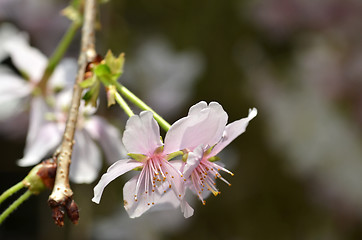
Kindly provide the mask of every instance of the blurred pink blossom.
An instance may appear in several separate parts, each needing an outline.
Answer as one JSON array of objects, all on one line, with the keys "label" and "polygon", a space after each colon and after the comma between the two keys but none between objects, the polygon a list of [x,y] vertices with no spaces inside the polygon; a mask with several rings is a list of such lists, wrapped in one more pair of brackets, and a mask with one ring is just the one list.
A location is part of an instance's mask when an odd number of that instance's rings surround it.
[{"label": "blurred pink blossom", "polygon": [[[8,68],[0,65],[0,83],[2,87],[0,89],[0,121],[3,123],[7,121],[16,122],[16,117],[27,109],[29,103],[35,106],[31,108],[38,108],[40,101],[50,100],[55,93],[61,89],[67,88],[74,81],[76,73],[76,62],[72,59],[65,59],[58,65],[50,78],[49,78],[46,91],[50,99],[45,99],[37,93],[37,85],[41,79],[48,61],[46,57],[38,50],[28,45],[27,34],[18,31],[10,25],[4,25],[0,30],[0,54],[2,58],[8,55],[11,59],[15,67],[18,69],[22,76],[12,71]],[[11,126],[11,123],[5,125],[16,131],[17,127]],[[40,125],[38,123],[29,123],[34,124]]]},{"label": "blurred pink blossom", "polygon": [[[75,142],[70,169],[70,180],[77,183],[89,183],[95,180],[99,172],[102,165],[102,157],[98,147],[95,142],[96,141],[104,151],[105,156],[110,164],[120,158],[124,152],[121,141],[119,130],[110,124],[101,117],[93,115],[96,109],[91,107],[81,105],[78,117],[77,129],[75,135]],[[30,117],[31,124],[29,130],[23,158],[18,161],[19,166],[31,166],[36,164],[52,152],[60,145],[65,126],[70,105],[72,91],[69,89],[58,94],[55,100],[55,104],[53,108],[49,107],[42,99],[37,97],[33,99],[33,106]]]}]

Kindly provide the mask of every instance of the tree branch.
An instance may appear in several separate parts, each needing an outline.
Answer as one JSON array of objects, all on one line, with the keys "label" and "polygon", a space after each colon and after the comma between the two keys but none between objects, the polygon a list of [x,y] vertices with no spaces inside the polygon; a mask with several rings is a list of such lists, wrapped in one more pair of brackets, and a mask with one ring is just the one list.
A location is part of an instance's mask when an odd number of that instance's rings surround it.
[{"label": "tree branch", "polygon": [[62,226],[64,225],[64,216],[66,211],[71,221],[76,224],[78,221],[79,216],[77,207],[72,198],[73,194],[69,184],[69,169],[73,147],[78,115],[82,91],[82,89],[79,84],[84,79],[84,75],[87,64],[95,58],[96,54],[94,43],[95,41],[94,29],[96,10],[96,0],[86,0],[85,3],[84,14],[84,18],[82,30],[82,36],[81,49],[78,61],[78,72],[74,86],[72,99],[68,117],[62,142],[60,147],[54,155],[57,163],[57,169],[53,191],[49,197],[48,202],[53,212],[53,217],[57,225]]}]

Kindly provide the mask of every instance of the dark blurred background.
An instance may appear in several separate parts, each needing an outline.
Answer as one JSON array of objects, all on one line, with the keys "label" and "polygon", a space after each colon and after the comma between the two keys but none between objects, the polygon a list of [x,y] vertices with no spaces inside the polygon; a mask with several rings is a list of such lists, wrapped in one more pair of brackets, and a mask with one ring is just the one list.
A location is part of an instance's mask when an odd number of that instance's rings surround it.
[{"label": "dark blurred background", "polygon": [[[148,103],[171,123],[186,114],[190,106],[201,100],[220,102],[229,115],[229,122],[247,116],[248,108],[255,107],[259,110],[258,116],[249,125],[247,131],[232,143],[221,156],[222,160],[235,176],[225,176],[232,184],[231,188],[220,181],[218,185],[222,195],[208,197],[205,207],[195,198],[191,204],[195,209],[195,215],[184,220],[180,211],[152,212],[138,219],[129,219],[122,205],[122,186],[129,176],[118,179],[108,186],[99,206],[91,202],[93,185],[72,185],[76,200],[80,207],[80,222],[77,227],[67,222],[64,228],[58,228],[52,223],[51,214],[46,202],[49,192],[33,197],[12,214],[0,228],[0,239],[217,239],[248,239],[253,240],[278,239],[362,239],[361,221],[362,213],[362,131],[362,2],[358,0],[244,0],[212,1],[168,0],[114,0],[99,7],[101,28],[97,34],[97,50],[103,56],[109,48],[115,53],[126,52],[125,72],[120,81]],[[10,23],[29,34],[31,44],[50,56],[70,22],[59,13],[68,3],[64,1],[26,0],[0,0],[0,24]],[[16,160],[23,156],[26,128],[26,119],[21,133],[3,133],[0,137],[1,164],[0,170],[1,192],[22,179],[30,169],[16,166]],[[99,113],[122,125],[127,118],[116,107],[106,110],[103,97]],[[68,57],[78,57],[80,35],[78,35],[67,53]]]}]

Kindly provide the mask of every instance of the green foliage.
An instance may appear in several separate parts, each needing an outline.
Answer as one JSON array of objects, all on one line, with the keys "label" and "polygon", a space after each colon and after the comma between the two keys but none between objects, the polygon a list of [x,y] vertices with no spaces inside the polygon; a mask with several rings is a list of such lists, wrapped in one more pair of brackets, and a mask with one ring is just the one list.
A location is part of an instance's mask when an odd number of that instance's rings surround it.
[{"label": "green foliage", "polygon": [[96,106],[96,100],[99,94],[100,83],[102,83],[106,89],[107,93],[108,106],[115,104],[115,94],[117,90],[115,85],[117,84],[117,80],[123,73],[123,68],[125,59],[123,53],[116,57],[111,53],[110,49],[103,60],[92,68],[92,76],[84,80],[80,85],[83,88],[91,88],[86,93],[83,98],[86,102],[86,105],[90,103],[94,106]]},{"label": "green foliage", "polygon": [[68,18],[72,21],[77,22],[81,22],[82,20],[82,15],[80,11],[80,10],[83,6],[83,1],[79,0],[73,0],[66,8],[62,10],[62,14]]},{"label": "green foliage", "polygon": [[85,100],[86,105],[90,104],[94,107],[98,106],[97,105],[97,101],[99,94],[100,85],[99,82],[96,81],[88,91],[84,94],[83,99],[84,100]]}]

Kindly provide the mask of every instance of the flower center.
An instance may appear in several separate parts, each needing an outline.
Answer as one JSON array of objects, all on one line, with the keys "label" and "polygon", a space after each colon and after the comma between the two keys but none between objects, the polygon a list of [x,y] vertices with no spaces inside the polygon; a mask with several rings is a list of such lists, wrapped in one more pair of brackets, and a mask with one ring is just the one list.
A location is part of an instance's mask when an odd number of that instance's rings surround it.
[{"label": "flower center", "polygon": [[167,192],[171,188],[180,199],[182,195],[182,191],[183,177],[180,172],[176,169],[166,160],[166,156],[161,153],[157,153],[147,159],[144,163],[143,168],[137,181],[134,198],[135,201],[138,201],[140,197],[145,198],[147,205],[154,205],[156,198]]},{"label": "flower center", "polygon": [[230,186],[232,185],[219,174],[219,171],[222,170],[229,173],[233,175],[231,172],[224,168],[212,162],[211,162],[204,156],[200,163],[194,170],[191,175],[191,180],[194,188],[199,198],[205,206],[205,202],[202,195],[203,191],[206,189],[210,191],[216,196],[221,193],[216,187],[215,179],[217,179],[218,178],[222,180]]}]

